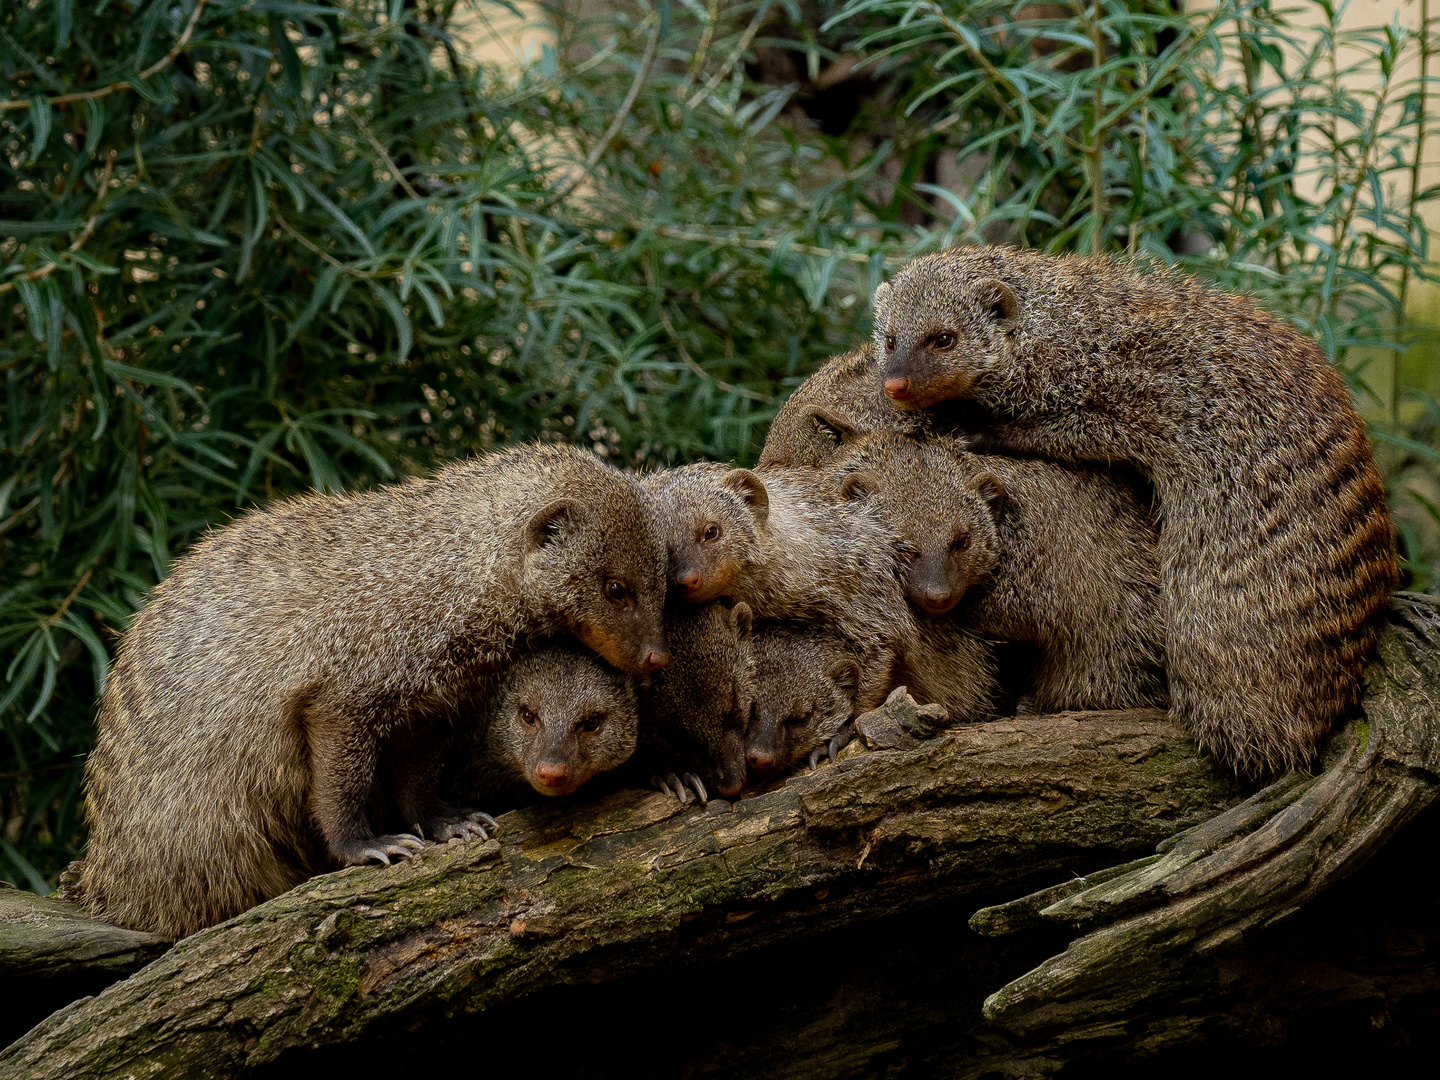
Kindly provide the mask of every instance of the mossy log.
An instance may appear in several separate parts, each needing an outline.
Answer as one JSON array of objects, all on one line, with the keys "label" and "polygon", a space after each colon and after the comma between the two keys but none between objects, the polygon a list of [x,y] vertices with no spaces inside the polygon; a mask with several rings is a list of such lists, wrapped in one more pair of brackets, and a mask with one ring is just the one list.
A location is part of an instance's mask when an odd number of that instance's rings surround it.
[{"label": "mossy log", "polygon": [[[1289,777],[1251,796],[1210,766],[1159,712],[1074,714],[973,725],[922,742],[928,717],[900,698],[866,720],[868,750],[733,803],[681,807],[667,796],[624,789],[582,804],[540,806],[504,815],[498,841],[436,847],[400,866],[356,868],[318,878],[237,918],[190,937],[129,978],[53,1014],[0,1055],[0,1077],[228,1075],[349,1045],[376,1049],[403,1032],[484,1011],[512,1022],[516,1004],[566,994],[604,998],[596,983],[627,986],[754,956],[901,924],[952,928],[985,949],[1010,950],[1030,967],[1077,927],[1088,931],[1064,952],[993,993],[985,1012],[944,1019],[985,1051],[984,1070],[1023,1075],[1030,1064],[1049,1068],[1139,1030],[1154,1048],[1196,1029],[1174,1016],[1202,1007],[1214,988],[1195,972],[1244,946],[1252,930],[1283,918],[1362,861],[1440,790],[1440,615],[1429,598],[1401,597],[1393,603],[1361,717],[1336,734],[1318,777]],[[866,1075],[855,1067],[892,1049],[915,1016],[881,1008],[873,1022],[836,1036],[814,1060],[813,1075]],[[928,982],[1014,978],[1013,960],[927,974]],[[963,925],[975,905],[1030,889],[1040,892],[978,912],[974,925],[986,934],[1022,932],[988,946]]]}]

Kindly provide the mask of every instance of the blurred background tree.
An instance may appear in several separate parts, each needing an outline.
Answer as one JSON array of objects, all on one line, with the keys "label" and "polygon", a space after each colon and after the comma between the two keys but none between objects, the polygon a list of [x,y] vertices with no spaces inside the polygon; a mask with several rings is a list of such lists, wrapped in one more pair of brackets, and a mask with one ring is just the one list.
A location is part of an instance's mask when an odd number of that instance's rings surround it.
[{"label": "blurred background tree", "polygon": [[515,439],[571,440],[623,466],[645,468],[701,457],[750,461],[780,400],[813,366],[866,333],[869,292],[890,266],[947,244],[984,242],[1121,253],[1178,265],[1259,299],[1315,336],[1350,380],[1388,472],[1410,584],[1429,589],[1440,569],[1440,407],[1433,321],[1405,315],[1433,304],[1425,212],[1440,194],[1421,162],[1434,73],[1429,0],[1387,24],[1370,25],[1316,0],[1289,11],[1230,0],[1187,12],[1161,0],[1059,4],[798,0],[574,0],[517,7],[491,0],[98,0],[23,0],[0,14],[0,367],[5,380],[0,469],[1,877],[44,892],[82,845],[81,767],[115,637],[175,557],[206,528],[280,494],[380,483]]}]

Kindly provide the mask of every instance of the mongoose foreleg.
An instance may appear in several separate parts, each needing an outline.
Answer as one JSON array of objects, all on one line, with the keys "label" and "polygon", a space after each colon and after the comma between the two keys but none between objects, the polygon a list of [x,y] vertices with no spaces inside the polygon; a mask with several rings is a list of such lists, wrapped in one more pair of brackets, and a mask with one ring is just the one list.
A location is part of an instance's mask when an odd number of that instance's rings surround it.
[{"label": "mongoose foreleg", "polygon": [[409,858],[426,846],[423,840],[409,833],[379,835],[367,817],[366,808],[371,799],[379,756],[379,744],[374,725],[350,711],[329,702],[310,702],[303,715],[312,775],[311,811],[331,858],[343,865],[354,865],[374,860],[389,864],[392,856]]}]

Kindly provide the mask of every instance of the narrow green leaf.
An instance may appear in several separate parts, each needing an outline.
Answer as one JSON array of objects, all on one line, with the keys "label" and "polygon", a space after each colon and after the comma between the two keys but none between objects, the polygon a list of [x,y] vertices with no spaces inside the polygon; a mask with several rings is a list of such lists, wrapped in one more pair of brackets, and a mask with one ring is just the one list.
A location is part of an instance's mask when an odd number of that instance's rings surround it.
[{"label": "narrow green leaf", "polygon": [[47,143],[51,129],[52,107],[48,99],[42,95],[35,95],[29,99],[29,111],[31,122],[31,136],[29,162],[33,164],[39,159]]}]

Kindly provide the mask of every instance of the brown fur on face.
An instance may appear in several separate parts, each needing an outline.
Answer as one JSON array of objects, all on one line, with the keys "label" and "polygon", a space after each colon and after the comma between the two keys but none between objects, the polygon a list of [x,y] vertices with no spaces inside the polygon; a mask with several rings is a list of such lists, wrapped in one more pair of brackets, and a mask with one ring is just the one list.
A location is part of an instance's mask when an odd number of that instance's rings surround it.
[{"label": "brown fur on face", "polygon": [[773,776],[803,762],[814,748],[836,736],[854,715],[862,674],[862,661],[840,636],[820,631],[769,624],[756,628],[752,646],[755,659],[754,706],[746,737],[746,755],[749,768],[759,776]]},{"label": "brown fur on face", "polygon": [[543,796],[569,795],[599,773],[616,768],[629,759],[636,747],[639,720],[633,682],[585,651],[554,644],[517,660],[502,676],[494,696],[485,741],[489,772],[525,783]]},{"label": "brown fur on face", "polygon": [[312,494],[251,512],[207,536],[177,563],[123,637],[100,707],[96,747],[87,764],[87,804],[92,838],[78,888],[91,911],[112,922],[177,938],[229,917],[328,868],[414,850],[396,831],[422,824],[428,837],[454,828],[436,792],[455,717],[471,715],[523,642],[579,631],[603,646],[610,658],[635,671],[664,654],[665,555],[636,481],[574,448],[528,446],[449,466],[432,477],[348,495]]},{"label": "brown fur on face", "polygon": [[768,508],[766,489],[753,472],[711,463],[700,463],[652,474],[643,481],[667,547],[670,579],[677,597],[688,603],[703,603],[732,595],[737,579],[746,574],[757,557]]},{"label": "brown fur on face", "polygon": [[947,616],[984,639],[1028,645],[1036,660],[1025,693],[1038,711],[1129,708],[1167,704],[1163,668],[1164,631],[1160,604],[1155,522],[1133,488],[1110,474],[1083,466],[970,454],[957,443],[937,437],[924,441],[883,434],[862,438],[838,471],[841,493],[873,501],[913,553],[907,584],[912,603],[931,617]]},{"label": "brown fur on face", "polygon": [[937,445],[894,436],[872,437],[858,442],[840,472],[839,496],[845,500],[875,496],[903,542],[907,561],[904,578],[908,600],[928,615],[945,615],[959,603],[969,588],[990,574],[999,560],[999,538],[996,526],[1006,500],[1003,485],[993,473],[979,470],[963,477],[956,476],[955,462],[963,460],[964,450],[959,444]]},{"label": "brown fur on face", "polygon": [[1160,524],[1158,551],[1172,712],[1206,748],[1243,773],[1258,774],[1306,766],[1334,721],[1356,706],[1381,607],[1399,581],[1382,480],[1342,380],[1313,343],[1248,301],[1174,273],[1139,273],[1109,258],[1060,258],[1009,249],[967,248],[915,260],[875,295],[875,347],[886,359],[882,385],[898,404],[921,409],[955,398],[966,398],[992,419],[981,434],[991,449],[1136,469],[1153,488]]}]

